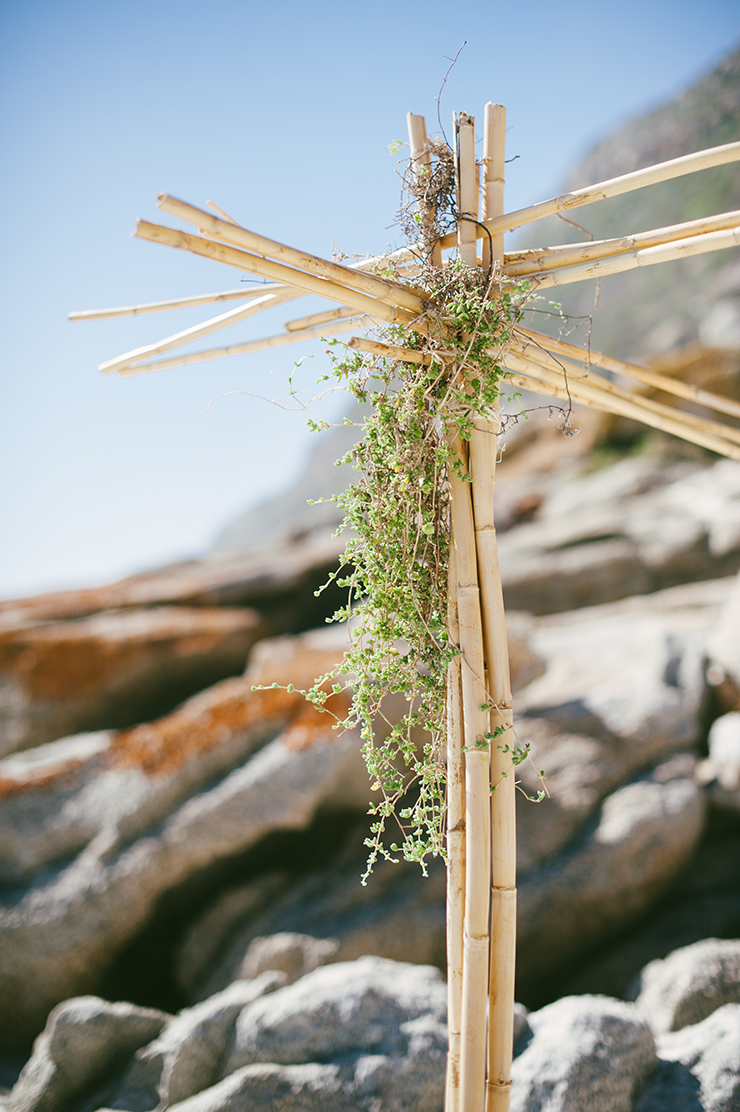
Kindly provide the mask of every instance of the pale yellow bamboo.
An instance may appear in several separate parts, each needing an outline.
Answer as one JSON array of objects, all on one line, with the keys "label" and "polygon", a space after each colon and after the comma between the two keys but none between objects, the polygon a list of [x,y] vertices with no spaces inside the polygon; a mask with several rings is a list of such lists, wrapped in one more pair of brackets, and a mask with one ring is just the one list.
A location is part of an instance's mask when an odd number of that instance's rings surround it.
[{"label": "pale yellow bamboo", "polygon": [[457,175],[457,202],[459,217],[457,223],[457,253],[461,261],[472,268],[477,264],[476,240],[478,233],[477,221],[478,217],[478,179],[475,160],[475,119],[464,112],[453,118]]},{"label": "pale yellow bamboo", "polygon": [[447,362],[453,361],[455,357],[453,353],[444,351],[426,352],[420,352],[413,349],[384,343],[360,337],[352,337],[347,345],[350,349],[369,353],[385,358],[398,360],[421,365],[430,365],[436,361]]},{"label": "pale yellow bamboo", "polygon": [[351,306],[341,306],[335,309],[316,313],[286,322],[284,326],[286,330],[291,331],[301,330],[316,325],[344,318],[351,315],[355,312]]},{"label": "pale yellow bamboo", "polygon": [[590,263],[585,263],[529,276],[538,289],[547,288],[602,277],[640,267],[645,267],[740,245],[740,226],[730,229],[689,237],[681,240],[639,250]]},{"label": "pale yellow bamboo", "polygon": [[[446,923],[447,931],[448,1034],[449,1044],[446,1077],[445,1112],[460,1112],[460,1063],[465,894],[465,761],[462,749],[464,729],[462,703],[461,657],[456,655],[449,667],[447,678],[447,810],[446,821],[447,873]],[[460,634],[457,607],[457,577],[454,542],[450,547],[448,582],[448,631],[452,645],[459,645]]]},{"label": "pale yellow bamboo", "polygon": [[218,348],[201,351],[147,364],[130,364],[118,370],[119,376],[126,377],[152,371],[158,371],[234,355],[246,354],[338,334],[358,328],[371,326],[376,322],[368,316],[356,315],[348,320],[343,320],[334,324],[317,326],[299,331],[287,332],[272,336]]},{"label": "pale yellow bamboo", "polygon": [[692,427],[740,445],[740,429],[687,411],[678,409],[619,386],[611,381],[593,373],[591,369],[585,367],[581,364],[564,363],[553,355],[536,347],[514,339],[511,344],[511,351],[525,356],[535,363],[557,372],[565,370],[570,378],[574,377],[580,380],[592,381],[611,391],[613,389],[622,396],[631,399],[653,412],[669,415]]},{"label": "pale yellow bamboo", "polygon": [[533,339],[540,347],[587,365],[593,365],[630,378],[674,395],[740,419],[740,403],[678,379],[611,357],[599,352],[591,352],[562,340],[555,340],[539,332],[518,325],[517,331]]},{"label": "pale yellow bamboo", "polygon": [[[490,833],[489,766],[487,748],[488,716],[484,708],[486,701],[482,628],[473,519],[469,485],[450,469],[450,486],[452,529],[457,575],[456,594],[460,636],[466,783],[466,859],[460,1065],[460,1105],[462,1112],[484,1112],[485,1100],[486,1017],[490,887]],[[457,455],[462,451],[460,440],[450,438],[451,451]]]},{"label": "pale yellow bamboo", "polygon": [[389,283],[369,274],[291,247],[227,221],[222,220],[196,207],[164,193],[159,198],[158,207],[168,213],[195,225],[203,233],[235,246],[282,263],[321,278],[328,279],[341,286],[347,286],[393,307],[402,306],[417,315],[423,310],[423,298],[401,286]]},{"label": "pale yellow bamboo", "polygon": [[[429,177],[431,162],[431,156],[428,145],[428,138],[425,117],[408,112],[407,121],[411,159],[411,170],[417,180],[422,182]],[[428,243],[431,237],[431,226],[434,220],[435,212],[431,205],[420,203],[420,212],[422,226],[426,225],[427,233],[424,240]],[[441,266],[441,252],[437,241],[432,246],[429,261],[435,267]]]},{"label": "pale yellow bamboo", "polygon": [[189,328],[155,343],[138,348],[99,365],[99,370],[106,375],[146,359],[192,342],[244,320],[264,309],[279,305],[300,296],[300,292],[282,286],[283,292],[268,294],[251,302],[246,306],[231,310],[219,316]]},{"label": "pale yellow bamboo", "polygon": [[[576,371],[569,368],[567,387],[574,401],[591,401],[602,407],[626,417],[632,418],[727,457],[740,461],[740,448],[722,436],[722,426],[715,422],[703,421],[705,428],[699,428],[682,412],[648,399],[632,394],[591,372],[586,381],[578,376]],[[566,382],[562,371],[555,371],[543,365],[533,357],[524,357],[512,351],[506,355],[506,366],[515,372],[539,379],[545,384],[564,390]]]},{"label": "pale yellow bamboo", "polygon": [[690,237],[740,226],[740,209],[731,212],[687,222],[650,231],[602,241],[581,243],[526,253],[527,257],[516,261],[506,256],[504,271],[508,276],[518,277],[558,268],[587,262],[672,242]]},{"label": "pale yellow bamboo", "polygon": [[[486,221],[485,226],[492,233],[505,232],[561,211],[565,211],[688,174],[740,160],[740,141],[693,153],[586,187]],[[441,240],[441,247],[452,247],[455,243],[455,234],[451,233]],[[485,234],[479,228],[478,238]]]},{"label": "pale yellow bamboo", "polygon": [[[482,221],[496,217],[504,212],[505,144],[499,141],[499,135],[505,135],[506,127],[506,110],[504,106],[487,102],[484,112],[484,141],[482,199]],[[482,252],[482,266],[487,271],[492,259],[503,265],[504,258],[503,233],[499,232],[492,236],[490,241],[487,235],[483,235]]]},{"label": "pale yellow bamboo", "polygon": [[416,314],[404,308],[390,306],[364,294],[341,286],[331,280],[318,277],[248,253],[230,246],[167,227],[139,221],[135,235],[149,241],[184,250],[227,265],[285,283],[303,291],[319,295],[342,304],[346,303],[361,311],[387,323],[412,323],[416,318]]},{"label": "pale yellow bamboo", "polygon": [[[500,748],[512,745],[512,703],[504,608],[494,517],[494,490],[497,455],[498,417],[488,422],[476,422],[471,434],[470,451],[476,542],[481,592],[488,695],[494,707],[489,714],[492,731],[502,728],[503,732],[491,745],[490,760],[492,835],[492,898],[490,934],[488,1050],[486,1104],[487,1112],[508,1112],[513,1048],[513,1027],[516,915],[516,839],[514,782],[510,759]],[[485,218],[496,218],[504,209],[506,112],[504,106],[486,104],[483,153]],[[490,254],[486,254],[488,238],[484,237],[483,264],[498,270],[503,263],[503,233],[492,237]]]},{"label": "pale yellow bamboo", "polygon": [[287,288],[281,285],[262,285],[258,287],[243,287],[239,289],[210,294],[198,295],[132,306],[98,310],[76,311],[67,315],[71,322],[125,317],[198,306],[220,302],[252,300],[262,297],[267,293],[277,293]]}]

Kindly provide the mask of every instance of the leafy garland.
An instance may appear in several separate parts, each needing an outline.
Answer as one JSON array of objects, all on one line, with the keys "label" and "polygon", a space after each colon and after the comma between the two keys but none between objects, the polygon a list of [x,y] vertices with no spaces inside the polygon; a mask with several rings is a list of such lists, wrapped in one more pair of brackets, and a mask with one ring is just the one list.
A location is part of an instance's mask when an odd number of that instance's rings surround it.
[{"label": "leafy garland", "polygon": [[[364,882],[378,859],[418,861],[426,872],[426,857],[445,854],[445,810],[446,677],[449,663],[460,650],[450,637],[447,624],[447,588],[450,541],[449,473],[452,469],[469,482],[465,448],[475,421],[493,417],[506,373],[502,363],[515,325],[521,320],[531,284],[511,281],[452,260],[441,269],[426,261],[414,285],[425,293],[425,312],[413,330],[393,325],[376,332],[376,340],[422,354],[424,363],[353,352],[331,339],[332,373],[358,402],[371,407],[360,441],[339,463],[349,463],[359,476],[345,492],[332,498],[345,512],[338,534],[350,533],[339,567],[328,580],[348,590],[347,602],[328,621],[351,621],[351,646],[336,669],[318,678],[305,696],[321,711],[330,695],[351,688],[352,700],[348,715],[333,728],[359,728],[372,788],[381,798],[370,804],[371,832],[365,843],[370,851]],[[431,162],[426,174],[406,174],[407,204],[401,209],[401,223],[410,238],[420,236],[429,261],[433,244],[454,218],[454,168],[450,148],[438,141],[430,145]],[[390,842],[385,835],[389,819],[396,821],[401,838]],[[455,433],[464,449],[458,454],[449,448]],[[400,699],[405,709],[399,717],[388,705]],[[308,422],[315,430],[328,427],[325,422]],[[386,274],[401,281],[392,268]]]}]

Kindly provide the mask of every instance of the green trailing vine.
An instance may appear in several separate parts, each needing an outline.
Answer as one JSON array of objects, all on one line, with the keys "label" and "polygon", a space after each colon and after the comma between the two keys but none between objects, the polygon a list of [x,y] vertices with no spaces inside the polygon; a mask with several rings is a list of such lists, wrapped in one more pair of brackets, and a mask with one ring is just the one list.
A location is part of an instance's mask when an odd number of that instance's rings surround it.
[{"label": "green trailing vine", "polygon": [[[375,800],[370,805],[369,861],[363,883],[379,857],[425,863],[428,856],[444,855],[445,811],[446,674],[450,662],[460,649],[450,639],[447,623],[447,587],[450,540],[449,476],[452,469],[469,482],[465,448],[475,421],[492,417],[506,383],[503,361],[515,325],[521,320],[530,287],[450,260],[444,267],[431,266],[431,245],[454,220],[454,171],[451,152],[445,144],[434,142],[427,176],[408,174],[401,223],[412,242],[421,239],[425,262],[413,285],[425,293],[425,313],[414,329],[392,326],[376,331],[375,340],[421,355],[423,363],[353,351],[334,339],[329,341],[334,377],[369,412],[358,443],[339,463],[349,463],[358,476],[345,492],[333,497],[345,514],[339,533],[349,533],[340,567],[328,580],[347,590],[347,601],[329,621],[350,622],[351,646],[336,669],[318,678],[305,696],[321,711],[331,694],[351,688],[352,700],[348,716],[334,728],[359,728]],[[526,758],[528,750],[511,750],[512,767]],[[451,450],[451,430],[463,450]],[[497,744],[498,736],[492,732],[485,744]],[[316,430],[328,426],[309,421]],[[390,821],[397,831],[387,836]]]}]

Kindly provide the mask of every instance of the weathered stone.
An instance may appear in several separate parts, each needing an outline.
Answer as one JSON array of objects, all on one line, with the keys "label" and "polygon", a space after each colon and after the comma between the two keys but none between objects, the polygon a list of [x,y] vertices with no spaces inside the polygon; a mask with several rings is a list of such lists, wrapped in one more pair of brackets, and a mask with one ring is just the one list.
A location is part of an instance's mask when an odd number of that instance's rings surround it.
[{"label": "weathered stone", "polygon": [[227,989],[193,1008],[186,1009],[170,1020],[155,1040],[139,1050],[122,1076],[97,1093],[95,1103],[126,1112],[150,1112],[158,1106],[164,1107],[182,1101],[208,1087],[218,1080],[219,1070],[235,1020],[244,1006],[263,995],[280,987],[286,981],[283,975],[272,972],[252,981],[236,981]]},{"label": "weathered stone", "polygon": [[[188,995],[199,1000],[219,990],[236,978],[253,975],[271,953],[284,952],[278,966],[287,972],[287,959],[293,957],[295,973],[304,961],[350,961],[368,954],[395,960],[445,966],[445,870],[440,861],[431,861],[428,878],[424,878],[416,864],[379,862],[365,887],[358,883],[364,869],[366,851],[362,845],[364,832],[358,827],[354,844],[346,855],[328,868],[287,886],[281,877],[260,878],[225,893],[191,928],[183,940],[177,965],[181,985]],[[303,937],[300,946],[285,948],[286,937]]]},{"label": "weathered stone", "polygon": [[68,1000],[53,1010],[43,1032],[36,1040],[31,1058],[24,1068],[8,1099],[7,1112],[53,1112],[66,1108],[70,1101],[80,1098],[106,1075],[159,1033],[170,1017],[161,1012],[124,1003],[113,1003],[90,996]]},{"label": "weathered stone", "polygon": [[636,919],[659,898],[687,862],[701,835],[704,811],[703,798],[682,758],[659,765],[652,773],[619,788],[605,800],[592,823],[580,837],[560,855],[530,871],[519,883],[519,934],[518,971],[523,985],[532,984],[544,973],[588,951],[595,943],[605,941]]},{"label": "weathered stone", "polygon": [[740,1105],[740,1004],[726,1004],[700,1023],[658,1037],[657,1047],[660,1064],[658,1070],[639,1095],[634,1107],[636,1112],[735,1112]]},{"label": "weathered stone", "polygon": [[[272,830],[305,827],[321,805],[365,806],[367,781],[356,734],[332,731],[330,715],[319,715],[297,694],[278,689],[250,690],[264,672],[228,681],[198,696],[163,721],[115,734],[108,748],[92,757],[97,773],[84,761],[77,773],[60,773],[37,788],[7,783],[3,809],[13,834],[5,875],[20,877],[48,862],[44,879],[8,892],[0,914],[0,991],[7,1006],[0,1020],[0,1034],[13,1045],[39,1030],[52,1005],[74,993],[93,990],[112,959],[145,924],[161,895],[206,867],[247,849]],[[33,851],[24,849],[18,831],[32,831]],[[310,679],[314,679],[322,652],[310,653]],[[335,657],[335,651],[323,654],[324,669]],[[59,861],[60,852],[77,856]],[[296,672],[300,655],[294,645]]]},{"label": "weathered stone", "polygon": [[27,625],[0,632],[0,756],[81,731],[125,726],[162,714],[193,693],[243,669],[250,648],[264,632],[264,625],[254,611],[231,609],[196,609],[180,607],[158,607],[104,613],[71,621]]},{"label": "weathered stone", "polygon": [[392,1112],[436,1112],[442,1105],[446,1051],[446,987],[438,971],[424,966],[408,965],[366,956],[358,960],[321,967],[292,984],[244,1008],[237,1021],[233,1050],[224,1068],[224,1075],[259,1062],[283,1065],[307,1064],[315,1061],[338,1065],[347,1106],[370,1110],[376,1106]]},{"label": "weathered stone", "polygon": [[682,582],[731,574],[740,564],[740,465],[725,459],[709,468],[686,462],[670,465],[646,458],[634,457],[584,476],[569,476],[546,491],[533,521],[513,527],[500,538],[501,567],[507,606],[540,614],[560,612],[658,589]]},{"label": "weathered stone", "polygon": [[438,971],[428,966],[410,965],[375,957],[365,957],[352,962],[342,962],[318,968],[298,981],[247,1006],[237,1020],[234,1046],[225,1068],[224,1073],[255,1062],[299,1063],[336,1058],[352,1052],[396,1054],[402,1053],[408,1040],[402,1025],[423,1015],[442,1026],[446,1013],[446,988]]},{"label": "weathered stone", "polygon": [[740,1004],[740,941],[708,939],[675,951],[665,959],[652,962],[642,971],[636,1003],[656,1033],[675,1031],[699,1023],[719,1007],[729,1003]]},{"label": "weathered stone", "polygon": [[635,1006],[605,997],[581,996],[563,998],[527,1017],[534,1036],[515,1060],[512,1073],[511,1112],[632,1112],[632,1097],[656,1066],[655,1044],[650,1030]]},{"label": "weathered stone", "polygon": [[244,1112],[247,1108],[252,1112],[325,1112],[347,1112],[348,1106],[364,1112],[365,1106],[353,1101],[340,1081],[338,1066],[313,1063],[302,1065],[284,1065],[262,1064],[247,1066],[236,1071],[214,1086],[172,1107],[172,1112]]},{"label": "weathered stone", "polygon": [[709,634],[708,643],[708,654],[710,661],[707,678],[717,691],[721,702],[728,711],[735,709],[740,699],[740,640],[737,635],[740,624],[740,575],[736,580],[726,606]]},{"label": "weathered stone", "polygon": [[668,599],[641,599],[540,619],[532,636],[534,650],[547,661],[547,671],[520,693],[517,702],[519,715],[549,719],[560,730],[602,738],[620,739],[643,752],[643,765],[667,752],[689,747],[697,740],[700,727],[699,718],[704,691],[703,656],[705,635],[716,609],[716,586],[711,585],[708,605],[682,605],[684,593],[692,601],[691,588],[666,592]]},{"label": "weathered stone", "polygon": [[735,712],[723,715],[715,721],[710,729],[708,741],[709,755],[697,768],[697,780],[707,786],[710,800],[717,810],[736,814],[740,813],[740,713]]}]

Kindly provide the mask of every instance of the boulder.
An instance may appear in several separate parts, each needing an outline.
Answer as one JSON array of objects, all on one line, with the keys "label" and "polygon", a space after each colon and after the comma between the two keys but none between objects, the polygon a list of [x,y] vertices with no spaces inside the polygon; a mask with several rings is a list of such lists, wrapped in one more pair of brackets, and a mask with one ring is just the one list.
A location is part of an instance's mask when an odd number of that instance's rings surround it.
[{"label": "boulder", "polygon": [[135,1112],[148,1112],[158,1106],[163,1107],[182,1101],[208,1087],[218,1080],[220,1065],[226,1052],[234,1023],[241,1010],[255,999],[280,987],[286,979],[274,971],[252,981],[236,981],[227,989],[193,1008],[186,1009],[170,1020],[154,1040],[138,1051],[121,1076],[115,1077],[96,1093],[91,1104]]},{"label": "boulder", "polygon": [[115,1069],[140,1047],[158,1035],[170,1017],[159,1011],[137,1007],[127,1003],[112,1003],[92,996],[69,999],[52,1010],[43,1033],[35,1041],[32,1055],[11,1092],[7,1104],[7,1112],[53,1112],[67,1108],[71,1101],[80,1099],[109,1072]]},{"label": "boulder", "polygon": [[354,843],[345,855],[327,868],[288,885],[285,877],[259,878],[231,889],[213,903],[185,934],[176,962],[181,987],[190,998],[201,999],[221,989],[237,977],[253,976],[266,968],[277,968],[295,977],[322,963],[351,961],[367,954],[400,961],[445,966],[445,868],[439,860],[431,862],[427,879],[415,864],[379,862],[365,887],[360,884],[366,857],[364,828],[357,828]]},{"label": "boulder", "polygon": [[430,1112],[441,1109],[447,1048],[446,1011],[446,987],[438,971],[426,966],[406,965],[372,956],[319,968],[294,983],[244,1008],[237,1021],[233,1048],[224,1068],[225,1076],[242,1067],[264,1063],[291,1065],[319,1062],[338,1066],[347,1106],[368,1110],[376,1106],[392,1112]]},{"label": "boulder", "polygon": [[173,1112],[243,1112],[247,1108],[252,1112],[311,1112],[347,1112],[348,1106],[363,1112],[369,1106],[359,1101],[356,1094],[348,1094],[340,1079],[338,1066],[312,1063],[304,1065],[289,1065],[260,1064],[244,1067],[231,1074],[219,1083],[172,1107]]},{"label": "boulder", "polygon": [[682,756],[662,763],[650,773],[620,787],[608,796],[585,831],[559,855],[531,870],[519,883],[518,972],[522,985],[534,989],[540,976],[575,958],[581,959],[596,943],[604,943],[634,921],[658,900],[688,861],[699,840],[703,827],[704,799],[691,774],[693,763]]},{"label": "boulder", "polygon": [[733,712],[721,716],[715,720],[710,729],[708,739],[709,757],[700,764],[697,770],[697,780],[706,786],[711,802],[716,810],[736,817],[740,812],[740,713]]},{"label": "boulder", "polygon": [[228,608],[159,607],[99,613],[86,618],[42,624],[28,623],[0,632],[0,755],[36,746],[65,735],[103,728],[127,726],[162,714],[195,692],[243,670],[249,650],[266,629],[254,610]]},{"label": "boulder", "polygon": [[719,940],[710,938],[675,951],[663,960],[656,960],[647,965],[641,974],[636,1002],[655,1033],[675,1031],[699,1023],[725,1004],[740,1004],[740,940]]},{"label": "boulder", "polygon": [[721,702],[728,711],[734,710],[740,701],[740,646],[738,642],[737,631],[740,626],[740,576],[735,582],[726,606],[711,630],[708,640],[708,654],[710,662],[708,670],[709,681],[715,688]]},{"label": "boulder", "polygon": [[659,1068],[635,1101],[634,1112],[735,1112],[740,1105],[740,1003],[722,1006],[701,1022],[660,1036],[657,1041]]},{"label": "boulder", "polygon": [[706,635],[730,588],[726,581],[673,589],[651,596],[539,619],[531,637],[533,648],[546,662],[546,672],[518,694],[517,709],[519,716],[549,719],[559,730],[620,741],[641,753],[644,766],[664,753],[692,746],[698,740],[705,687],[703,662]]},{"label": "boulder", "polygon": [[632,1112],[633,1096],[656,1067],[655,1043],[651,1031],[634,1005],[599,996],[563,997],[528,1017],[532,1035],[527,1046],[515,1059],[512,1072],[511,1112]]},{"label": "boulder", "polygon": [[648,592],[684,582],[715,578],[736,572],[740,564],[740,464],[724,459],[708,467],[686,461],[672,464],[651,457],[628,457],[611,466],[583,475],[566,475],[546,489],[532,521],[514,526],[500,537],[500,556],[506,606],[541,614],[560,612]]},{"label": "boulder", "polygon": [[[41,1028],[51,1007],[72,994],[94,990],[111,961],[146,924],[162,896],[195,875],[250,848],[271,831],[306,827],[320,806],[365,807],[368,785],[357,735],[333,731],[331,714],[317,714],[298,693],[281,689],[251,690],[265,670],[217,685],[158,722],[115,734],[104,750],[35,784],[5,782],[0,816],[6,816],[6,877],[14,883],[0,906],[0,993],[6,1005],[0,1020],[0,1034],[11,1046],[21,1044]],[[303,666],[313,680],[319,660],[326,666],[336,658],[336,651],[309,650]],[[294,645],[295,683],[301,683],[300,648]],[[343,695],[328,709],[343,713]]]}]

